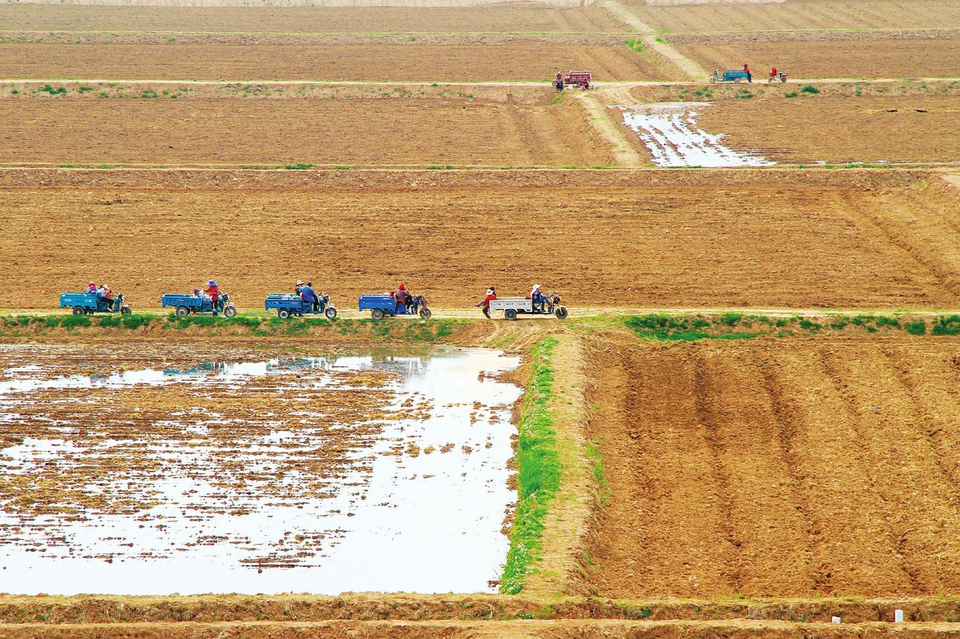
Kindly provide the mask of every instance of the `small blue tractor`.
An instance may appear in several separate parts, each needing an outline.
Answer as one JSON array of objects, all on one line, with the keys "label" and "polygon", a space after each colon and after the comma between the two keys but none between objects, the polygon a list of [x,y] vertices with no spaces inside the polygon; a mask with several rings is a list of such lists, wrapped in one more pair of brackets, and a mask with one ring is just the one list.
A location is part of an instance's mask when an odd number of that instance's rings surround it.
[{"label": "small blue tractor", "polygon": [[65,292],[60,295],[60,308],[72,308],[73,315],[90,314],[98,312],[132,314],[132,308],[126,305],[124,295],[120,292],[114,300],[108,300],[99,296],[95,293],[85,292]]},{"label": "small blue tractor", "polygon": [[322,293],[318,294],[319,301],[316,305],[302,300],[294,293],[271,293],[265,299],[265,310],[276,309],[279,318],[286,319],[294,315],[299,316],[314,314],[322,315],[330,319],[336,318],[338,313],[328,295]]},{"label": "small blue tractor", "polygon": [[229,302],[229,296],[225,293],[220,293],[218,301],[215,306],[209,296],[201,294],[164,294],[161,298],[161,308],[174,307],[177,316],[184,317],[192,313],[211,313],[215,315],[222,311],[224,316],[230,318],[236,316],[237,310],[233,302]]},{"label": "small blue tractor", "polygon": [[427,301],[423,295],[410,296],[407,300],[399,299],[393,294],[364,294],[359,297],[358,307],[360,311],[370,310],[372,319],[379,320],[386,316],[409,315],[418,315],[422,318],[427,319],[433,314],[427,306]]}]

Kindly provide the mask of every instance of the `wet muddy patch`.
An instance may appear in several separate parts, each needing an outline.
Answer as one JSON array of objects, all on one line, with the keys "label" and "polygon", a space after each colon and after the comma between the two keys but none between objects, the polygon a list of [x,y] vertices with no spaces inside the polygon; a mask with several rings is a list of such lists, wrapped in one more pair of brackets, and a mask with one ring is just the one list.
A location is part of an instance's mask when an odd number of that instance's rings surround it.
[{"label": "wet muddy patch", "polygon": [[619,107],[622,112],[624,125],[636,132],[651,154],[653,163],[662,167],[678,167],[689,166],[712,167],[763,166],[775,164],[756,153],[733,150],[722,143],[723,135],[707,133],[697,126],[697,111],[709,107],[711,103],[688,103],[678,102]]},{"label": "wet muddy patch", "polygon": [[115,348],[3,345],[0,354],[0,590],[8,592],[147,594],[310,592],[328,594],[357,590],[437,592],[489,590],[487,582],[496,578],[508,544],[500,529],[505,511],[516,498],[507,486],[511,434],[510,407],[521,390],[491,377],[519,362],[484,349],[448,349],[410,357],[350,353],[336,356],[135,345]]}]

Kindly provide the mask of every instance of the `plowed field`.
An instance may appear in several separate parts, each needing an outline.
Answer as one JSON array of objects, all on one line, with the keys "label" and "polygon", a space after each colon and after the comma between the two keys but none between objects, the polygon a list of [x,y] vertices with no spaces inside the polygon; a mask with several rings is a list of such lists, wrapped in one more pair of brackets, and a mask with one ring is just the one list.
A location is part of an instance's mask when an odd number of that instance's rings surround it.
[{"label": "plowed field", "polygon": [[[526,292],[534,281],[568,295],[569,306],[764,307],[956,308],[960,300],[960,220],[955,189],[938,184],[874,190],[776,185],[797,172],[760,171],[746,182],[765,180],[765,186],[605,186],[592,186],[589,172],[571,172],[551,187],[429,186],[442,178],[439,172],[426,171],[402,177],[355,176],[356,188],[216,188],[237,179],[228,172],[210,175],[207,187],[179,188],[104,187],[3,189],[0,194],[3,228],[0,251],[9,267],[0,270],[0,288],[18,293],[9,302],[25,309],[54,307],[58,293],[96,279],[126,293],[131,306],[143,310],[156,307],[162,292],[188,291],[213,276],[243,309],[260,305],[266,292],[288,289],[297,278],[313,279],[343,307],[360,292],[387,290],[402,279],[440,306],[463,306],[492,284],[502,292]],[[487,174],[495,185],[499,171]]]},{"label": "plowed field", "polygon": [[624,31],[600,6],[558,8],[535,2],[518,2],[464,7],[366,7],[271,6],[215,7],[180,6],[176,7],[52,5],[0,4],[0,23],[5,31],[72,32],[108,31],[133,32],[216,32],[233,34],[244,33],[325,33],[458,32],[573,32]]},{"label": "plowed field", "polygon": [[582,68],[591,70],[597,80],[669,80],[671,71],[626,47],[574,46],[544,44],[538,45],[443,46],[426,45],[364,46],[339,45],[333,46],[155,45],[113,44],[106,45],[0,44],[0,64],[5,79],[85,79],[140,80],[314,81],[471,82],[550,80],[558,69]]},{"label": "plowed field", "polygon": [[[0,101],[0,163],[197,165],[272,165],[303,163],[321,165],[460,165],[513,166],[609,165],[614,161],[607,145],[596,136],[577,100],[568,100],[556,105],[513,105],[473,99],[465,91],[450,91],[463,97],[452,99],[318,99],[314,100],[208,99],[170,100],[155,92],[156,99]],[[545,103],[553,90],[546,86]]]},{"label": "plowed field", "polygon": [[896,40],[862,41],[848,40],[828,42],[740,42],[727,45],[676,45],[678,50],[708,69],[739,68],[745,63],[749,63],[759,79],[765,80],[767,71],[774,66],[796,78],[887,78],[960,77],[960,56],[956,55],[960,42],[953,40]]},{"label": "plowed field", "polygon": [[[724,143],[737,149],[759,150],[763,156],[779,162],[810,163],[819,161],[833,163],[858,162],[955,162],[960,160],[960,129],[956,124],[960,110],[960,100],[950,96],[868,96],[841,98],[821,98],[801,94],[791,99],[776,95],[750,100],[722,100],[698,111],[697,125],[707,132],[724,134]],[[890,92],[895,94],[898,85],[891,85]]]},{"label": "plowed field", "polygon": [[594,579],[600,594],[613,597],[694,597],[858,595],[878,596],[960,593],[960,470],[955,453],[960,443],[960,393],[956,385],[960,348],[953,339],[835,339],[659,346],[619,344],[615,354],[597,354],[599,416],[591,435],[599,437],[612,494],[592,554],[596,561]]},{"label": "plowed field", "polygon": [[792,0],[785,2],[755,3],[715,3],[673,6],[647,6],[646,0],[622,0],[644,23],[655,29],[676,33],[714,32],[784,31],[813,29],[832,30],[861,29],[891,29],[960,28],[960,5],[954,0]]}]

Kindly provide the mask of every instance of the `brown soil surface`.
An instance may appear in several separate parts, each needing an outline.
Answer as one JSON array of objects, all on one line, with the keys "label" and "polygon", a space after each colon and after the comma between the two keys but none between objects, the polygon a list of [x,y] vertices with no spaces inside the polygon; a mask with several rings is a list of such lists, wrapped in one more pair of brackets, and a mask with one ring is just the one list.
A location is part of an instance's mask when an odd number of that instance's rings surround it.
[{"label": "brown soil surface", "polygon": [[721,100],[698,111],[697,123],[704,131],[724,135],[724,143],[736,149],[758,150],[764,157],[779,162],[802,163],[824,162],[833,163],[864,162],[955,162],[960,160],[960,129],[956,124],[960,111],[960,100],[952,96],[896,95],[897,86],[889,87],[890,96],[864,95],[860,97],[836,98],[802,94],[791,99],[778,94],[763,95],[758,99]]},{"label": "brown soil surface", "polygon": [[670,33],[777,31],[814,29],[829,30],[864,29],[931,29],[960,27],[960,4],[953,0],[791,0],[784,2],[739,4],[721,3],[675,6],[647,6],[646,0],[622,0],[642,21],[655,30],[665,30]]},{"label": "brown soil surface", "polygon": [[5,79],[57,79],[74,78],[112,80],[165,80],[288,81],[379,81],[408,82],[547,81],[557,70],[584,69],[592,71],[596,80],[669,80],[669,71],[624,46],[567,46],[544,43],[523,45],[423,46],[394,45],[286,46],[202,45],[67,44],[0,44],[0,66]]},{"label": "brown soil surface", "polygon": [[[0,288],[16,292],[16,307],[51,308],[62,291],[79,289],[91,278],[124,292],[134,309],[156,309],[162,292],[186,292],[213,276],[243,309],[260,306],[266,292],[288,290],[297,278],[312,279],[341,306],[350,307],[360,292],[388,290],[402,279],[440,306],[465,306],[493,283],[502,294],[526,293],[533,281],[564,294],[568,306],[753,307],[956,308],[960,302],[960,268],[954,247],[960,242],[957,191],[940,180],[890,188],[854,186],[858,173],[785,171],[705,172],[704,181],[734,179],[725,186],[683,186],[692,177],[676,171],[622,173],[624,186],[592,186],[589,172],[559,173],[553,181],[532,179],[531,186],[503,186],[503,171],[489,172],[490,186],[475,176],[462,176],[471,186],[443,185],[445,172],[385,173],[380,187],[377,173],[329,172],[355,185],[347,189],[331,177],[326,187],[216,188],[217,183],[231,184],[233,173],[209,173],[205,183],[188,189],[128,187],[104,187],[90,181],[78,188],[11,188],[0,190],[5,229],[0,238],[0,252],[11,267],[0,270]],[[804,179],[850,180],[851,187],[795,186]],[[864,179],[897,178],[898,172],[863,172]],[[663,174],[670,185],[641,186]],[[599,181],[617,176],[597,171]],[[282,180],[286,172],[263,172]]]},{"label": "brown soil surface", "polygon": [[610,504],[602,513],[598,540],[591,552],[595,560],[594,583],[602,597],[715,597],[758,596],[805,597],[835,594],[881,596],[960,593],[960,510],[957,506],[960,471],[953,453],[960,444],[960,394],[956,389],[958,349],[953,339],[824,339],[654,345],[626,341],[597,343],[593,359],[599,379],[592,402],[601,407],[590,434],[599,438],[610,488]]},{"label": "brown soil surface", "polygon": [[582,108],[575,99],[549,105],[552,89],[546,86],[542,105],[513,105],[475,99],[465,91],[449,90],[453,97],[437,99],[331,99],[309,100],[209,99],[169,100],[156,91],[157,99],[60,100],[0,101],[0,163],[47,163],[81,165],[123,164],[178,165],[273,165],[289,164],[342,165],[449,165],[521,166],[608,165],[614,161],[606,143],[593,133]]},{"label": "brown soil surface", "polygon": [[133,32],[184,32],[259,33],[298,33],[481,32],[574,32],[624,31],[600,6],[559,8],[535,2],[518,2],[466,7],[311,7],[307,6],[265,7],[195,7],[103,6],[6,4],[0,5],[0,23],[5,31],[72,32],[108,31]]},{"label": "brown soil surface", "polygon": [[960,42],[953,40],[893,40],[861,42],[852,40],[835,42],[769,42],[702,45],[676,45],[678,50],[710,70],[729,67],[738,68],[745,62],[750,64],[758,79],[765,79],[770,68],[774,66],[795,78],[887,78],[954,77],[960,76],[960,56],[956,55]]}]

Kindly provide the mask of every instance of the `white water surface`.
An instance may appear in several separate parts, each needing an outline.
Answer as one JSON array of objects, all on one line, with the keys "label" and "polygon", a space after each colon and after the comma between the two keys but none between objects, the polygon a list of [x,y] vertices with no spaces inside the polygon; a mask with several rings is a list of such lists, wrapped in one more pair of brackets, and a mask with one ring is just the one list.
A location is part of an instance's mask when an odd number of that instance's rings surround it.
[{"label": "white water surface", "polygon": [[[356,462],[373,470],[353,470],[332,485],[333,496],[323,499],[301,499],[284,494],[259,494],[254,486],[226,491],[206,460],[212,453],[208,439],[168,441],[146,438],[141,445],[163,470],[137,477],[122,476],[89,490],[118,491],[138,482],[136,493],[153,495],[155,506],[129,514],[107,514],[88,509],[81,518],[45,515],[25,520],[0,501],[0,592],[16,594],[119,594],[142,595],[297,592],[334,595],[345,591],[494,592],[487,582],[498,578],[509,543],[500,530],[506,512],[517,496],[507,486],[511,434],[510,409],[522,390],[489,376],[516,367],[520,359],[485,349],[446,349],[428,357],[375,359],[367,356],[299,360],[297,366],[311,368],[310,384],[336,387],[346,371],[385,369],[398,373],[387,387],[396,393],[389,410],[400,411],[405,400],[429,407],[429,419],[386,419],[372,447],[352,453]],[[30,367],[4,371],[13,380],[0,383],[0,427],[17,417],[16,408],[38,390],[182,384],[203,388],[222,383],[242,394],[244,378],[284,373],[284,365],[276,361],[211,366],[193,371],[134,371],[91,377],[37,378]],[[278,454],[306,455],[327,442],[304,428],[293,432],[264,414],[269,435],[254,435],[234,444],[237,458],[245,469],[270,472]],[[0,476],[52,473],[69,459],[81,458],[74,439],[29,438],[0,450]],[[83,454],[92,459],[128,442],[92,438],[81,442]],[[435,448],[429,453],[393,455],[399,444]],[[177,426],[179,416],[172,412],[162,423]],[[297,477],[291,473],[283,479],[296,488]]]},{"label": "white water surface", "polygon": [[651,154],[654,164],[664,167],[678,167],[689,166],[712,167],[766,166],[776,164],[755,153],[736,151],[723,145],[722,134],[710,134],[698,128],[696,118],[698,109],[708,108],[711,103],[692,102],[688,103],[660,103],[632,106],[620,106],[626,126],[636,132]]}]

